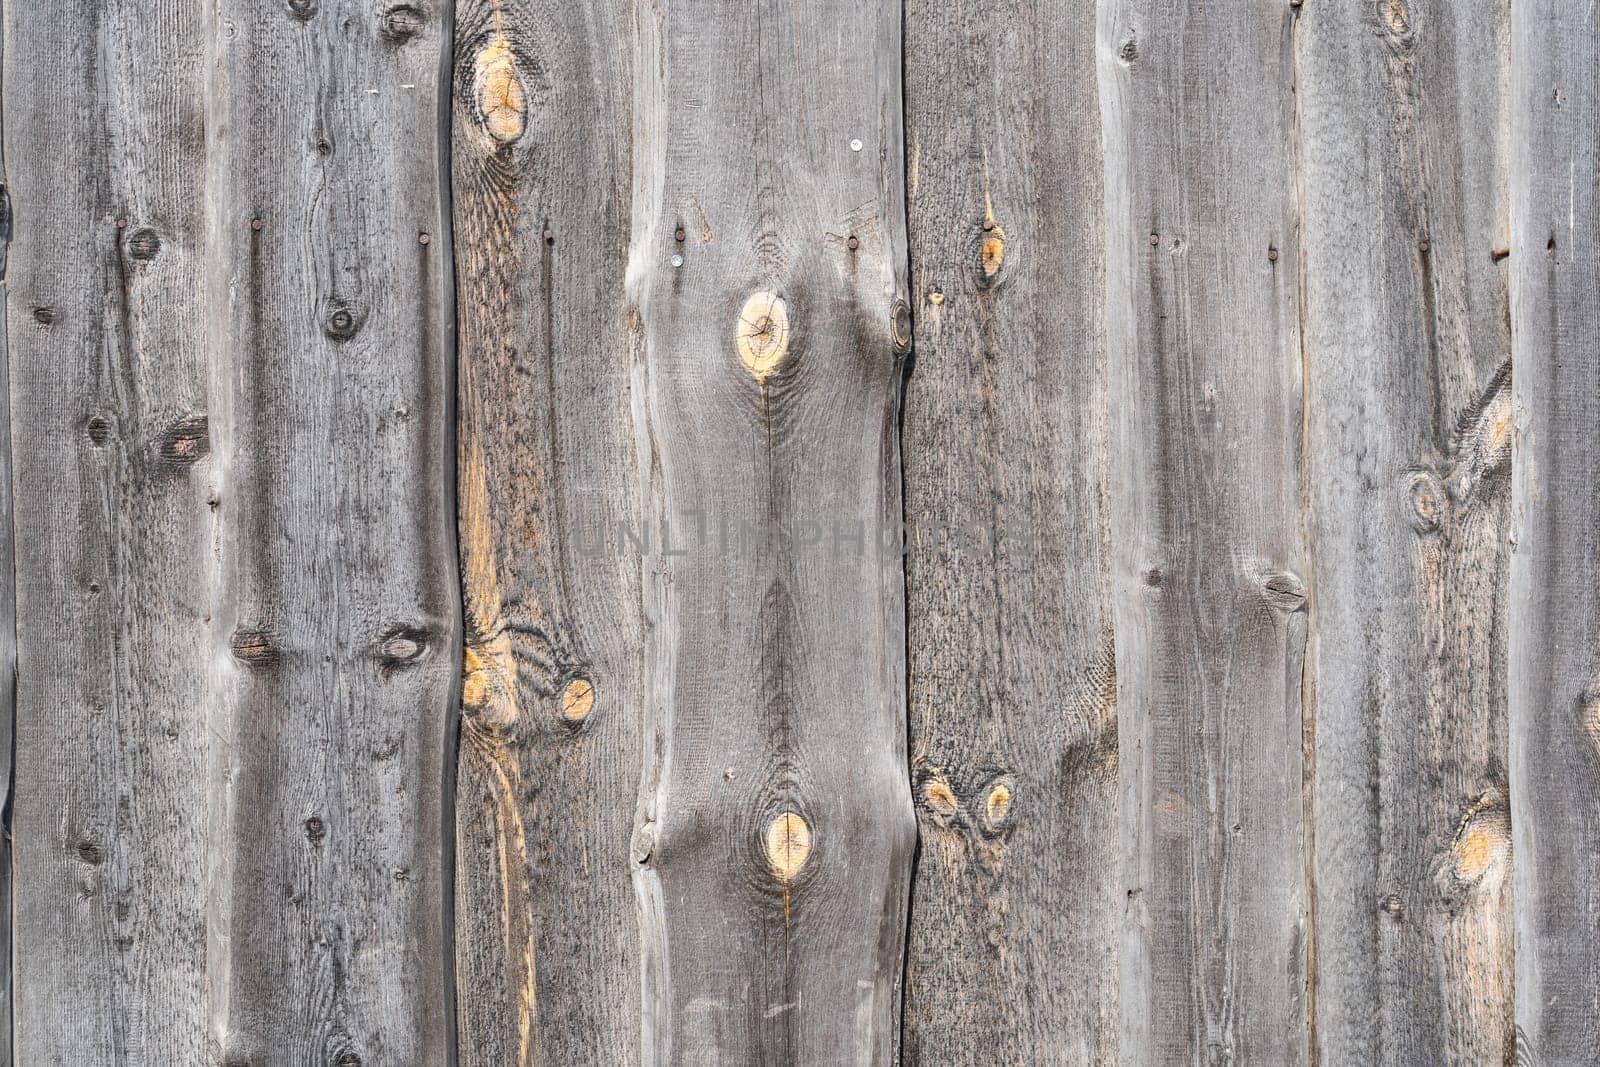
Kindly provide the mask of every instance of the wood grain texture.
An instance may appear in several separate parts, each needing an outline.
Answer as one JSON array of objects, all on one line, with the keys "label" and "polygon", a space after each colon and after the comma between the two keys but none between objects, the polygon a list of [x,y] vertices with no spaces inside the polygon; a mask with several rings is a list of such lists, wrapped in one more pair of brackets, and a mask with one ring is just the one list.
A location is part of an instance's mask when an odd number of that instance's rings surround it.
[{"label": "wood grain texture", "polygon": [[1367,5],[1307,4],[1296,25],[1295,49],[1300,125],[1311,526],[1315,560],[1312,665],[1316,688],[1312,869],[1316,891],[1317,1041],[1323,1063],[1498,1063],[1512,1052],[1512,946],[1504,675],[1511,396],[1507,242],[1509,7],[1507,3],[1455,5],[1424,0],[1387,0]]},{"label": "wood grain texture", "polygon": [[1595,339],[1600,333],[1600,194],[1594,177],[1600,165],[1600,31],[1593,8],[1544,0],[1521,0],[1513,6],[1511,232],[1514,448],[1513,501],[1514,552],[1510,567],[1509,713],[1516,914],[1516,1016],[1521,1063],[1558,1065],[1600,1061],[1600,939],[1600,901],[1593,890],[1600,871],[1600,684],[1600,621],[1600,453],[1594,430],[1600,419],[1600,365],[1595,358]]},{"label": "wood grain texture", "polygon": [[916,314],[915,345],[903,422],[913,792],[922,836],[910,921],[904,1024],[907,1063],[1114,1063],[1117,1059],[1117,930],[1119,922],[1116,707],[1105,505],[1105,370],[1102,179],[1093,2],[915,3],[906,12],[906,88],[911,274]]},{"label": "wood grain texture", "polygon": [[624,533],[638,526],[628,359],[630,333],[623,294],[630,216],[631,20],[624,4],[476,0],[457,5],[453,158],[460,332],[459,515],[465,602],[464,718],[457,795],[457,949],[462,1063],[636,1063],[639,1059],[639,938],[628,853],[642,752],[640,566]]},{"label": "wood grain texture", "polygon": [[1101,0],[1099,49],[1106,156],[1108,335],[1111,366],[1111,493],[1125,897],[1121,967],[1121,1056],[1129,1063],[1307,1062],[1308,931],[1302,867],[1302,700],[1307,564],[1299,507],[1302,381],[1297,292],[1290,6],[1278,0],[1200,7],[1169,0]]},{"label": "wood grain texture", "polygon": [[445,796],[453,754],[461,643],[452,500],[453,316],[441,153],[448,115],[441,75],[449,34],[439,7],[385,9],[357,0],[291,0],[286,5],[224,0],[211,15],[207,67],[213,454],[219,583],[211,626],[213,871],[209,985],[213,1028],[223,1063],[447,1063],[452,1030],[446,913]]},{"label": "wood grain texture", "polygon": [[895,1060],[906,899],[916,832],[906,769],[903,569],[896,539],[901,501],[897,422],[903,355],[911,340],[905,285],[904,160],[901,139],[901,9],[899,3],[722,1],[691,7],[646,1],[635,9],[634,207],[628,293],[639,315],[632,388],[645,521],[646,706],[648,748],[634,848],[643,927],[644,1063],[887,1063]]},{"label": "wood grain texture", "polygon": [[197,1063],[209,1060],[205,1013],[206,895],[207,625],[211,535],[205,342],[202,4],[86,2],[4,5],[4,127],[13,235],[5,284],[18,576],[18,688],[14,808],[15,1054],[19,1063]]}]

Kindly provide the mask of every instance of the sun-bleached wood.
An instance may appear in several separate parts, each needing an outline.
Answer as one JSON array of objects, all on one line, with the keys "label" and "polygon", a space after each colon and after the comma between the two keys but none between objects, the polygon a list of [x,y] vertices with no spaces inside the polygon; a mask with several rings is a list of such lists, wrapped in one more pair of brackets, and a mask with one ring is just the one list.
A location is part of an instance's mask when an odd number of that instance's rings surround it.
[{"label": "sun-bleached wood", "polygon": [[1116,1061],[1119,898],[1115,674],[1106,521],[1106,391],[1102,179],[1093,0],[956,4],[915,0],[906,10],[908,196],[915,345],[903,420],[912,788],[922,834],[906,960],[905,1057],[916,1063],[1108,1063]]},{"label": "sun-bleached wood", "polygon": [[1124,901],[1121,928],[1121,1059],[1129,1063],[1258,1062],[1286,1065],[1306,1063],[1310,936],[1304,879],[1302,722],[1308,563],[1301,516],[1302,355],[1299,324],[1292,80],[1287,47],[1296,11],[1282,0],[1250,0],[1198,9],[1177,0],[1101,0],[1099,60],[1106,156],[1107,292],[1111,419],[1109,475],[1118,691]]},{"label": "sun-bleached wood", "polygon": [[642,506],[644,601],[648,629],[644,700],[646,752],[633,850],[643,935],[643,1063],[892,1063],[896,1056],[904,927],[915,835],[906,764],[903,569],[896,539],[901,502],[898,415],[903,355],[909,344],[901,107],[901,5],[883,0],[781,4],[724,0],[692,7],[646,0],[634,8],[633,208],[626,297],[636,325],[631,384]]},{"label": "sun-bleached wood", "polygon": [[1594,177],[1600,162],[1600,49],[1592,9],[1555,0],[1520,0],[1512,6],[1512,159],[1511,180],[1513,539],[1509,601],[1510,777],[1513,831],[1518,1063],[1541,1065],[1592,1063],[1600,1057],[1600,1031],[1594,1006],[1600,1001],[1600,901],[1592,891],[1600,871],[1600,688],[1595,651],[1600,644],[1600,426],[1600,267],[1600,197]]},{"label": "sun-bleached wood", "polygon": [[1322,1063],[1505,1062],[1512,1043],[1510,825],[1506,774],[1505,661],[1511,425],[1507,239],[1509,4],[1395,0],[1372,5],[1306,4],[1296,22],[1294,41],[1302,196],[1310,534],[1315,565],[1310,668],[1315,681],[1311,872],[1316,896],[1316,1039]]}]

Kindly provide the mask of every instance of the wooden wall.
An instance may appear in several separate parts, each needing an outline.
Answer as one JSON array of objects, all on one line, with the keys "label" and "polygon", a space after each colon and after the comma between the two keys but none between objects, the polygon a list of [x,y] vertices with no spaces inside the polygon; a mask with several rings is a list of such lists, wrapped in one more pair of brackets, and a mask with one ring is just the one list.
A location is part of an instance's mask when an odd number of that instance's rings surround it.
[{"label": "wooden wall", "polygon": [[1600,675],[1600,359],[1597,355],[1600,50],[1593,14],[1561,0],[700,0],[0,0],[0,325],[0,706],[3,813],[0,1063],[259,1064],[1586,1064],[1600,1060]]}]

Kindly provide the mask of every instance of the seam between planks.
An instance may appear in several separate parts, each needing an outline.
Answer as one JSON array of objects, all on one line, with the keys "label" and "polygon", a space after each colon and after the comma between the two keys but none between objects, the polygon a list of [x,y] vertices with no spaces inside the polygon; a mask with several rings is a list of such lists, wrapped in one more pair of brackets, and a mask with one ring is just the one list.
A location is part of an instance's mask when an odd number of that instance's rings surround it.
[{"label": "seam between planks", "polygon": [[[7,529],[9,558],[1,560],[7,591],[0,608],[7,616],[0,624],[9,630],[9,662],[0,663],[0,692],[9,698],[4,712],[8,733],[5,746],[4,797],[0,815],[0,864],[0,896],[4,901],[4,958],[0,960],[4,1000],[3,1009],[4,1042],[0,1042],[0,1063],[8,1067],[15,1062],[15,931],[16,927],[14,858],[10,844],[14,806],[16,753],[17,621],[15,606],[16,574],[16,537],[10,408],[9,288],[6,279],[13,222],[13,214],[4,149],[4,108],[0,105],[0,433],[5,434],[0,444],[0,478],[4,478],[3,498],[9,506],[5,515],[0,517]],[[4,101],[5,4],[0,1],[0,101]]]},{"label": "seam between planks", "polygon": [[1302,647],[1299,702],[1301,719],[1301,825],[1304,898],[1302,921],[1304,925],[1304,1022],[1307,1067],[1320,1065],[1317,1011],[1318,977],[1317,957],[1315,811],[1317,717],[1316,712],[1316,678],[1312,657],[1316,629],[1315,546],[1313,542],[1313,510],[1310,438],[1311,400],[1310,361],[1306,334],[1307,269],[1305,249],[1305,178],[1299,68],[1302,3],[1290,4],[1287,43],[1293,107],[1290,130],[1295,202],[1296,329],[1300,361],[1300,429],[1298,472],[1301,534],[1305,563],[1305,630]]},{"label": "seam between planks", "polygon": [[446,1067],[455,1067],[459,1060],[459,1030],[456,955],[456,831],[458,767],[462,721],[465,593],[462,579],[465,573],[460,548],[460,518],[457,476],[459,405],[458,379],[459,321],[456,306],[456,270],[453,206],[453,157],[456,0],[441,0],[438,80],[435,92],[437,147],[438,228],[442,246],[440,339],[444,381],[443,474],[448,543],[447,550],[454,563],[454,595],[450,598],[452,639],[449,644],[454,663],[447,700],[445,742],[441,775],[440,837],[441,937]]},{"label": "seam between planks", "polygon": [[[905,86],[907,24],[906,3],[902,0],[899,6],[899,86],[901,213],[906,239],[903,250],[906,285],[905,304],[908,316],[908,346],[901,365],[895,402],[896,438],[899,481],[900,564],[902,579],[903,673],[902,729],[906,750],[907,787],[914,790],[910,769],[912,744],[910,722],[912,655],[911,584],[905,453],[905,397],[915,362],[915,285],[911,247],[910,197],[911,193]],[[921,820],[915,820],[916,838],[909,864],[902,930],[900,972],[896,979],[897,1003],[893,1063],[902,1063],[906,1024],[906,990],[912,948],[912,919],[914,912],[918,869],[921,859]]]}]

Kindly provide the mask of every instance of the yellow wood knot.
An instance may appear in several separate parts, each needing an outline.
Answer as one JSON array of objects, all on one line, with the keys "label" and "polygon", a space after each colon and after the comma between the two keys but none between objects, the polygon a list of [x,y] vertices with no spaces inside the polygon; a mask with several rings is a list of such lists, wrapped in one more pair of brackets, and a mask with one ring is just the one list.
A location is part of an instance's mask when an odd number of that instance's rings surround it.
[{"label": "yellow wood knot", "polygon": [[1446,497],[1436,477],[1426,472],[1418,472],[1412,476],[1410,483],[1410,497],[1413,510],[1413,525],[1420,532],[1431,532],[1439,529],[1443,523]]},{"label": "yellow wood knot", "polygon": [[1465,881],[1475,881],[1480,878],[1509,851],[1509,837],[1503,828],[1492,823],[1486,823],[1469,828],[1455,844],[1454,849],[1458,877]]},{"label": "yellow wood knot", "polygon": [[768,863],[779,880],[787,884],[797,875],[807,862],[811,848],[811,830],[804,818],[796,812],[786,811],[779,814],[768,827],[765,844]]},{"label": "yellow wood knot", "polygon": [[781,362],[786,354],[789,340],[789,327],[785,301],[780,296],[769,291],[758,291],[749,297],[741,309],[736,327],[736,347],[741,360],[751,374],[763,382]]},{"label": "yellow wood knot", "polygon": [[524,89],[511,47],[504,34],[497,34],[478,54],[475,65],[475,84],[477,104],[482,123],[493,138],[502,144],[508,144],[519,139],[524,133],[526,105]]},{"label": "yellow wood knot", "polygon": [[1002,782],[993,785],[985,799],[982,816],[985,828],[993,832],[999,830],[1005,823],[1012,801],[1012,791],[1006,783]]},{"label": "yellow wood knot", "polygon": [[956,798],[946,778],[940,773],[936,773],[927,779],[924,785],[924,797],[930,809],[939,815],[947,817],[955,814],[958,806]]},{"label": "yellow wood knot", "polygon": [[1389,31],[1396,35],[1405,35],[1410,30],[1409,15],[1403,0],[1386,0],[1383,6],[1382,18]]},{"label": "yellow wood knot", "polygon": [[991,234],[984,239],[981,250],[981,265],[986,277],[992,277],[1002,266],[1005,250],[1001,232],[997,227]]},{"label": "yellow wood knot", "polygon": [[594,702],[594,690],[590,681],[583,678],[574,678],[565,687],[562,694],[562,714],[567,721],[575,723],[583,721],[589,714]]},{"label": "yellow wood knot", "polygon": [[945,300],[945,296],[940,289],[935,288],[930,290],[927,295],[927,299],[930,304],[935,307],[941,306]]},{"label": "yellow wood knot", "polygon": [[1459,881],[1470,883],[1479,881],[1492,871],[1502,866],[1509,858],[1511,846],[1509,813],[1496,791],[1486,793],[1470,807],[1450,848],[1455,876]]}]

